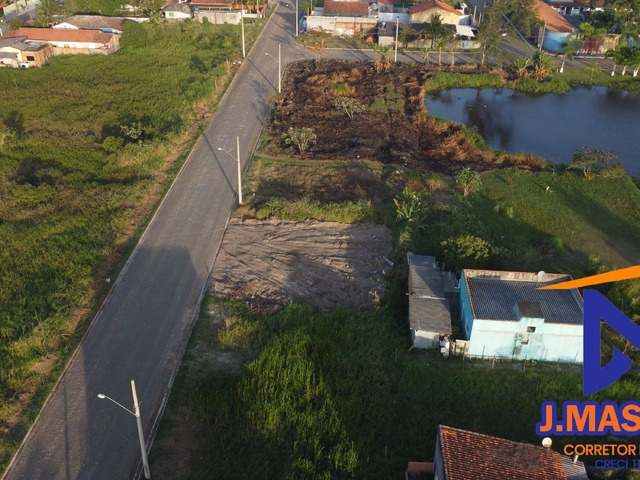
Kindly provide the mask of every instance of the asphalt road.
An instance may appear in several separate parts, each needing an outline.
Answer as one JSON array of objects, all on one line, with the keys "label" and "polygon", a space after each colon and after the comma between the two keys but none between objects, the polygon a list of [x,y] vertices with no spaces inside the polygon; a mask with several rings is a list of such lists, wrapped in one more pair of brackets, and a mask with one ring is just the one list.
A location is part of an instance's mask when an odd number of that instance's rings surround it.
[{"label": "asphalt road", "polygon": [[240,138],[243,168],[258,138],[264,116],[277,87],[278,43],[282,44],[283,64],[307,55],[302,48],[292,46],[294,12],[280,6],[245,60],[206,132],[193,151],[117,280],[104,304],[3,478],[10,480],[55,480],[70,479],[117,480],[136,477],[141,470],[141,456],[134,415],[107,399],[99,399],[96,394],[103,393],[133,411],[130,381],[136,382],[143,427],[147,443],[152,439],[179,364],[231,211],[237,197],[236,135]]},{"label": "asphalt road", "polygon": [[[264,118],[277,87],[278,43],[282,45],[282,65],[314,56],[293,42],[295,14],[282,2],[245,60],[206,132],[193,151],[117,280],[104,304],[3,478],[9,480],[51,480],[74,479],[108,480],[134,478],[142,471],[135,417],[107,399],[98,399],[97,394],[102,392],[132,411],[130,380],[136,381],[144,431],[148,444],[153,437],[184,350],[237,193],[236,135],[240,138],[242,168],[256,145]],[[374,57],[371,51],[328,50],[321,57],[368,61]],[[422,54],[408,53],[397,56],[399,61],[423,62]],[[431,63],[438,61],[436,55],[431,54]],[[461,54],[460,62],[468,60]]]}]

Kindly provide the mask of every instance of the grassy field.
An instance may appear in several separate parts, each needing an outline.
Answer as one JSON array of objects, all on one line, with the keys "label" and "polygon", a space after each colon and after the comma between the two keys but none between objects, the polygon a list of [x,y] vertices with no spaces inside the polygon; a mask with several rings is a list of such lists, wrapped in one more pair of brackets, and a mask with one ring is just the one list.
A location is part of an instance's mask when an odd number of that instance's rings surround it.
[{"label": "grassy field", "polygon": [[[243,303],[221,302],[211,297],[205,302],[156,443],[166,449],[164,438],[185,438],[188,446],[181,454],[181,476],[166,468],[163,449],[152,451],[152,467],[165,472],[163,478],[402,478],[408,460],[431,461],[439,423],[515,440],[539,444],[535,430],[543,400],[583,400],[580,367],[514,362],[497,363],[441,358],[435,354],[409,350],[405,289],[400,273],[383,307],[367,312],[343,309],[323,315],[304,305],[291,305],[271,317],[249,315]],[[369,204],[365,219],[384,218],[394,229],[397,245],[394,259],[401,263],[407,250],[442,257],[442,241],[464,235],[480,236],[492,244],[487,266],[515,270],[566,272],[581,276],[605,264],[623,266],[640,263],[640,190],[629,176],[584,178],[580,172],[562,169],[536,172],[512,169],[483,172],[481,190],[467,198],[458,193],[454,178],[430,174],[421,174],[366,161],[341,162],[260,157],[253,163],[246,185],[250,202],[237,212],[242,215],[270,215],[291,219],[335,219],[338,211],[349,222],[363,219],[353,212],[361,191],[372,188],[380,202]],[[403,190],[415,192],[423,210],[420,225],[412,226],[394,219],[392,198]],[[629,375],[589,399],[623,401],[639,397],[638,378]],[[555,449],[569,442],[593,442],[593,438],[554,438]],[[623,471],[612,478],[631,479],[634,475]]]},{"label": "grassy field", "polygon": [[[5,466],[55,380],[109,286],[105,279],[114,276],[184,159],[215,103],[232,77],[234,60],[240,57],[240,27],[204,25],[188,22],[177,24],[138,24],[129,22],[121,39],[121,50],[109,56],[87,55],[55,57],[42,69],[0,69],[0,106],[0,286],[0,466]],[[261,28],[264,22],[246,25],[248,41],[254,42]]]},{"label": "grassy field", "polygon": [[[190,366],[180,374],[159,437],[172,436],[178,431],[189,446],[180,475],[167,469],[161,450],[152,451],[152,467],[163,478],[306,478],[310,479],[353,478],[389,479],[402,477],[407,461],[432,461],[438,424],[443,424],[524,442],[539,443],[535,430],[543,400],[582,399],[580,369],[552,364],[502,363],[493,364],[456,358],[447,360],[435,354],[407,350],[410,344],[404,318],[393,303],[369,312],[342,309],[323,315],[304,305],[291,305],[272,317],[252,317],[241,303],[223,303],[209,298],[197,323],[185,361]],[[640,395],[637,379],[630,377],[599,393],[591,399],[624,401]],[[212,361],[213,353],[246,360],[243,368],[229,369],[228,364]],[[557,447],[576,438],[554,439]]]}]

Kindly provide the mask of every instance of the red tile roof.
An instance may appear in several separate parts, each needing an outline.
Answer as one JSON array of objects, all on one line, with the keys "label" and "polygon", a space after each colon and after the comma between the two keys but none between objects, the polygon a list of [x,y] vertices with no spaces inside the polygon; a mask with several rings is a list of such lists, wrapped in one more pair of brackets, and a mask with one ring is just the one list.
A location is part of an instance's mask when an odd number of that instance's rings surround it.
[{"label": "red tile roof", "polygon": [[561,15],[550,6],[541,0],[537,0],[533,7],[541,21],[545,22],[545,28],[550,31],[561,33],[574,33],[574,27]]},{"label": "red tile roof", "polygon": [[9,36],[25,36],[30,40],[61,42],[99,43],[106,44],[111,42],[113,34],[102,32],[98,30],[73,30],[45,28],[23,28],[6,33]]},{"label": "red tile roof", "polygon": [[445,3],[438,0],[431,0],[426,2],[417,4],[409,8],[409,13],[412,14],[436,8],[442,9],[458,15],[463,15],[453,7]]},{"label": "red tile roof", "polygon": [[324,12],[325,15],[337,15],[360,16],[367,16],[369,12],[369,2],[340,1],[327,0],[325,3]]},{"label": "red tile roof", "polygon": [[441,425],[439,429],[439,436],[444,466],[446,480],[491,480],[506,479],[529,480],[566,480],[566,475],[563,468],[560,454],[549,449],[528,444],[511,441]]}]

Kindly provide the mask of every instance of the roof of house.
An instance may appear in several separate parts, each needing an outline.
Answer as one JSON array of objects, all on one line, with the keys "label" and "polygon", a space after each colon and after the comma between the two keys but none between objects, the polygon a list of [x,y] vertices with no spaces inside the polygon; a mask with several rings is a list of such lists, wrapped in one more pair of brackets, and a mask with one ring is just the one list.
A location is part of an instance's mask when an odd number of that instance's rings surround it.
[{"label": "roof of house", "polygon": [[561,454],[561,462],[567,478],[567,480],[589,480],[585,468],[584,463],[580,462],[576,460],[575,461],[568,457]]},{"label": "roof of house", "polygon": [[326,0],[324,8],[324,15],[334,15],[357,16],[367,16],[369,13],[369,2],[347,1],[338,1]]},{"label": "roof of house", "polygon": [[466,284],[474,319],[483,319],[513,321],[519,321],[521,315],[540,318],[540,311],[545,322],[578,325],[583,325],[583,301],[577,289],[557,290],[539,290],[540,286],[547,283],[556,283],[572,278],[568,275],[545,273],[541,279],[536,273],[524,272],[508,272],[481,270],[468,270],[464,269],[462,279]]},{"label": "roof of house", "polygon": [[449,302],[444,296],[444,291],[441,273],[438,268],[434,257],[417,255],[408,253],[409,271],[409,321],[411,329],[446,334],[452,334],[450,309]]},{"label": "roof of house", "polygon": [[120,17],[112,17],[97,15],[73,15],[59,23],[64,23],[69,24],[81,29],[108,29],[122,31],[124,22],[126,21],[126,18]]},{"label": "roof of house", "polygon": [[426,2],[417,4],[409,8],[409,13],[413,14],[434,9],[439,9],[448,11],[448,12],[456,14],[460,16],[463,15],[453,7],[439,0],[431,0]]},{"label": "roof of house", "polygon": [[8,6],[10,5],[5,3],[4,3],[0,3],[0,8],[4,8]]},{"label": "roof of house", "polygon": [[380,4],[384,4],[388,5],[395,6],[395,0],[378,0],[379,5]]},{"label": "roof of house", "polygon": [[545,28],[549,31],[559,33],[574,33],[574,27],[560,14],[542,0],[537,0],[533,6],[533,7],[541,21],[545,23]]},{"label": "roof of house", "polygon": [[211,7],[217,7],[232,8],[234,4],[234,0],[190,0],[190,4],[194,6]]},{"label": "roof of house", "polygon": [[173,11],[191,14],[191,9],[188,4],[182,3],[175,3],[167,5],[161,9],[164,11]]},{"label": "roof of house", "polygon": [[508,440],[441,425],[438,432],[446,480],[486,480],[507,479],[530,480],[567,480],[560,454],[552,450],[537,446]]},{"label": "roof of house", "polygon": [[92,43],[100,43],[105,44],[110,42],[114,35],[97,30],[75,30],[44,28],[26,28],[22,27],[5,35],[10,36],[24,36],[31,40],[36,40],[54,42],[69,42]]}]

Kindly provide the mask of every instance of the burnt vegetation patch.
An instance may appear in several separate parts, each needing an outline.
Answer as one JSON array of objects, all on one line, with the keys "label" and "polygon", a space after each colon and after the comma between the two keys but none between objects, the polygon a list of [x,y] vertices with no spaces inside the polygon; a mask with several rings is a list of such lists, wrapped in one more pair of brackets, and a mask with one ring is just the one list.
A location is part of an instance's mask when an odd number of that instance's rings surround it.
[{"label": "burnt vegetation patch", "polygon": [[[424,87],[433,72],[421,66],[402,64],[391,64],[381,69],[371,62],[331,61],[305,61],[290,66],[282,93],[276,100],[268,126],[270,141],[264,150],[267,155],[301,156],[307,159],[328,160],[350,160],[365,159],[404,166],[417,172],[435,172],[453,174],[468,165],[477,171],[516,166],[536,171],[544,167],[544,161],[537,156],[506,153],[481,147],[463,126],[430,118],[425,108]],[[293,143],[285,141],[292,130],[313,129],[315,140],[302,151]]]}]

